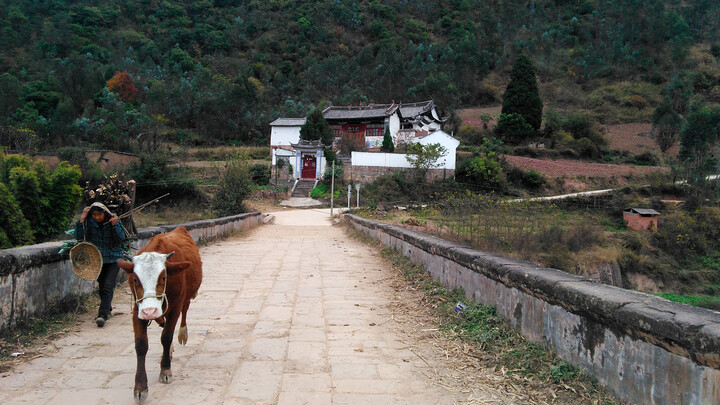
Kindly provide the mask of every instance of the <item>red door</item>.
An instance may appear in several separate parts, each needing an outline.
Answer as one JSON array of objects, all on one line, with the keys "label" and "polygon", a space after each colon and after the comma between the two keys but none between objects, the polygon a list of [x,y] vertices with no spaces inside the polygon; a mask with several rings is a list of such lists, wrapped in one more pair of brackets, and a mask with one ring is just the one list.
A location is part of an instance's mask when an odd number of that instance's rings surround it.
[{"label": "red door", "polygon": [[316,157],[313,155],[304,155],[302,159],[303,164],[302,169],[301,178],[309,178],[316,179]]}]

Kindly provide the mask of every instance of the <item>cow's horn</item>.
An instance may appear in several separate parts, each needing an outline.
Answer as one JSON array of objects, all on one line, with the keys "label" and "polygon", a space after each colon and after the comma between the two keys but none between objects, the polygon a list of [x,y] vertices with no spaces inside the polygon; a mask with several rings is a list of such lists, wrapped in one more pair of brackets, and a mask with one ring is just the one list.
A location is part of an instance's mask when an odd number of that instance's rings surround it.
[{"label": "cow's horn", "polygon": [[170,252],[168,255],[167,253],[166,260],[170,258],[175,252],[176,251],[174,251]]}]

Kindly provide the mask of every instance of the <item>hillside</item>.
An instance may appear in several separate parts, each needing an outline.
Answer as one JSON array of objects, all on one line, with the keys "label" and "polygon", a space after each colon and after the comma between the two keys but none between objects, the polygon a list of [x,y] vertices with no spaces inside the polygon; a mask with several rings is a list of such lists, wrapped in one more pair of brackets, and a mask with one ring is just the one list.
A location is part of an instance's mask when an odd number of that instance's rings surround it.
[{"label": "hillside", "polygon": [[[709,0],[678,2],[667,0],[590,0],[506,1],[496,0],[360,1],[338,0],[207,0],[183,1],[125,0],[46,1],[0,0],[0,115],[0,144],[19,151],[44,150],[70,145],[96,146],[127,150],[149,149],[157,139],[189,144],[265,143],[268,123],[278,116],[304,116],[314,105],[328,101],[338,104],[419,100],[433,98],[447,112],[466,106],[496,103],[501,98],[509,67],[520,52],[530,55],[537,69],[542,94],[548,106],[590,109],[603,123],[646,121],[674,74],[680,74],[702,98],[720,98],[719,45],[720,3]],[[107,92],[105,83],[112,79],[115,92]],[[115,72],[128,72],[124,82]]]}]

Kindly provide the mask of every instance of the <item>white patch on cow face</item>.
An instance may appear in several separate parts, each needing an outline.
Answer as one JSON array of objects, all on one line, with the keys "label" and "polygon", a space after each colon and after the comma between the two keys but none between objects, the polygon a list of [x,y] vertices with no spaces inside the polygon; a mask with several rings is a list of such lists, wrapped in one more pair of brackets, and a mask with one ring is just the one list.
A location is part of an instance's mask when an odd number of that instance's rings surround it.
[{"label": "white patch on cow face", "polygon": [[140,319],[153,319],[155,318],[145,316],[143,310],[157,309],[156,316],[158,317],[163,313],[162,304],[162,298],[155,296],[157,292],[158,278],[164,269],[165,271],[165,265],[168,255],[155,252],[145,252],[133,258],[134,268],[134,272],[137,276],[142,286],[144,293],[144,297],[135,297],[143,300],[138,303],[138,315]]}]

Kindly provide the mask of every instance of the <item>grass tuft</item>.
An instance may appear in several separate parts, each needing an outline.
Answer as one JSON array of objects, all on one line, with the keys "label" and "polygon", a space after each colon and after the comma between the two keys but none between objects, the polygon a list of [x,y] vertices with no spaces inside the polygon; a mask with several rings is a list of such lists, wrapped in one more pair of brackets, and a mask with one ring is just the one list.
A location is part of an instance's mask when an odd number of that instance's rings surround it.
[{"label": "grass tuft", "polygon": [[[569,392],[590,400],[594,404],[616,404],[615,400],[599,386],[598,382],[583,370],[561,359],[552,351],[537,343],[527,341],[503,318],[496,313],[496,308],[468,300],[462,288],[450,289],[430,277],[423,267],[416,264],[396,250],[381,245],[379,241],[360,231],[350,230],[349,232],[355,239],[379,248],[381,257],[403,276],[411,288],[423,292],[422,304],[434,310],[439,328],[449,338],[472,343],[481,354],[487,368],[496,368],[509,375],[518,376],[515,380],[531,384],[554,384],[557,390]],[[467,307],[459,313],[454,310],[459,301]]]}]

